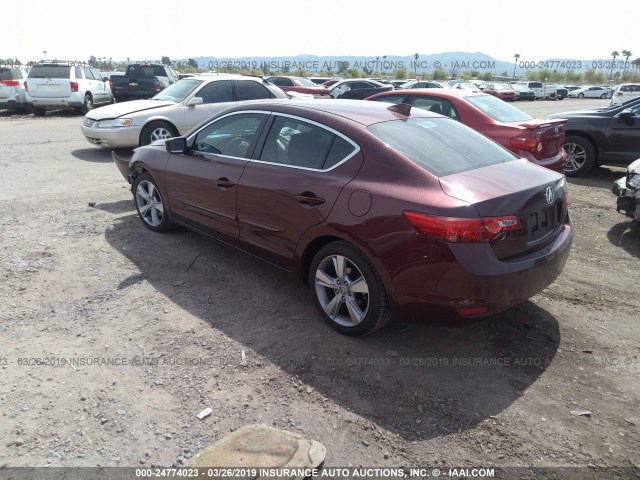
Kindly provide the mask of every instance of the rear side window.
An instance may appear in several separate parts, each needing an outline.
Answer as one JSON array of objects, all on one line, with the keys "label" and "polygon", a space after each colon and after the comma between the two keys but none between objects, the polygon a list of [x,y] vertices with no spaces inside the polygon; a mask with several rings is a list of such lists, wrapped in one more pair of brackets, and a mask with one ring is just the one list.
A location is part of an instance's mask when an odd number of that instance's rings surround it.
[{"label": "rear side window", "polygon": [[37,65],[32,67],[29,73],[28,78],[35,78],[68,79],[70,78],[70,67],[66,65]]},{"label": "rear side window", "polygon": [[539,82],[529,82],[528,86],[531,88],[539,89],[543,88],[543,84]]},{"label": "rear side window", "polygon": [[373,135],[424,169],[437,176],[443,176],[518,159],[515,155],[500,146],[472,129],[452,120],[443,118],[414,118],[406,121],[402,120],[395,120],[372,125],[367,128]]},{"label": "rear side window", "polygon": [[491,95],[479,95],[475,96],[469,96],[464,99],[487,115],[495,120],[503,122],[511,122],[531,120],[534,117],[532,117],[515,107]]}]

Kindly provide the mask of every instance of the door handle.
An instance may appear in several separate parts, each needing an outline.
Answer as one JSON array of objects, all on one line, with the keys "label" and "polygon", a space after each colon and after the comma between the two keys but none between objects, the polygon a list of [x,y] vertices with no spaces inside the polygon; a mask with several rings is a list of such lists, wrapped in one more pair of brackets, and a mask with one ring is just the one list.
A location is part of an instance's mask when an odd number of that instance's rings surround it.
[{"label": "door handle", "polygon": [[305,192],[305,193],[298,195],[294,197],[298,202],[304,205],[313,206],[317,206],[323,204],[326,200],[322,198],[318,197],[311,193]]},{"label": "door handle", "polygon": [[216,181],[216,185],[219,187],[226,189],[231,188],[236,185],[236,183],[231,181],[227,178],[225,177],[221,177]]}]

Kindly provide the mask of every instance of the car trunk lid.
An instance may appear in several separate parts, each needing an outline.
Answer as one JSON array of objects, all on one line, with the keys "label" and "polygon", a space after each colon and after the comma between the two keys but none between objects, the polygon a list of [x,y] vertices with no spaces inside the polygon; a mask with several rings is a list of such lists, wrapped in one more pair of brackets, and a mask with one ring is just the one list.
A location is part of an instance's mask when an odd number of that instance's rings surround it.
[{"label": "car trunk lid", "polygon": [[511,143],[517,148],[529,151],[536,159],[543,160],[560,154],[563,147],[565,135],[564,124],[566,119],[555,119],[549,120],[534,119],[521,122],[511,122],[511,124],[523,128],[523,134],[512,140]]},{"label": "car trunk lid", "polygon": [[524,160],[517,160],[458,173],[440,178],[441,189],[448,195],[470,203],[475,207],[480,217],[489,218],[500,216],[516,216],[522,225],[522,229],[505,232],[491,241],[491,245],[497,257],[503,259],[523,254],[543,248],[559,233],[567,218],[567,194],[566,181],[564,177],[550,170],[532,164]]}]

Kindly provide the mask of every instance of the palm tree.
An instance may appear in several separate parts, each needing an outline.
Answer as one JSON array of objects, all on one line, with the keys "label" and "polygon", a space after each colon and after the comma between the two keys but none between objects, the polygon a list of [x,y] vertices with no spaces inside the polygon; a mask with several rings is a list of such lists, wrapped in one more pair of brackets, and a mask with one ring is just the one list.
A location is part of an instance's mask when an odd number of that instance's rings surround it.
[{"label": "palm tree", "polygon": [[514,69],[513,77],[515,81],[516,75],[516,69],[518,61],[519,57],[520,59],[520,54],[516,53],[514,56],[515,60]]},{"label": "palm tree", "polygon": [[632,54],[632,52],[628,50],[622,50],[621,52],[622,58],[623,56],[625,60],[624,67],[622,75],[622,79],[624,79],[624,75],[626,71],[628,60],[629,58]]},{"label": "palm tree", "polygon": [[419,58],[419,54],[417,53],[414,54],[415,64],[415,76],[417,80],[417,62]]},{"label": "palm tree", "polygon": [[611,54],[612,58],[612,62],[610,71],[609,76],[609,82],[611,79],[612,75],[613,67],[615,63],[615,59],[620,55],[618,51],[613,51]]},{"label": "palm tree", "polygon": [[46,60],[47,52],[45,49],[43,52],[44,56],[44,60]]},{"label": "palm tree", "polygon": [[631,63],[631,65],[633,65],[636,71],[637,72],[640,68],[640,58],[635,58]]}]

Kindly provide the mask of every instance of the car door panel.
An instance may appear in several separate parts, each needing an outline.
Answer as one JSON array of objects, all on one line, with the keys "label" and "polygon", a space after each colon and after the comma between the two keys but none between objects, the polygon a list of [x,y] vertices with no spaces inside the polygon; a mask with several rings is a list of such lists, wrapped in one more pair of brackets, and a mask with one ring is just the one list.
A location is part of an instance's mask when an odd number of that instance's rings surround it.
[{"label": "car door panel", "polygon": [[637,113],[626,122],[618,116],[609,119],[606,135],[608,139],[607,144],[608,148],[603,154],[603,159],[614,163],[627,164],[640,157],[640,115]]}]

